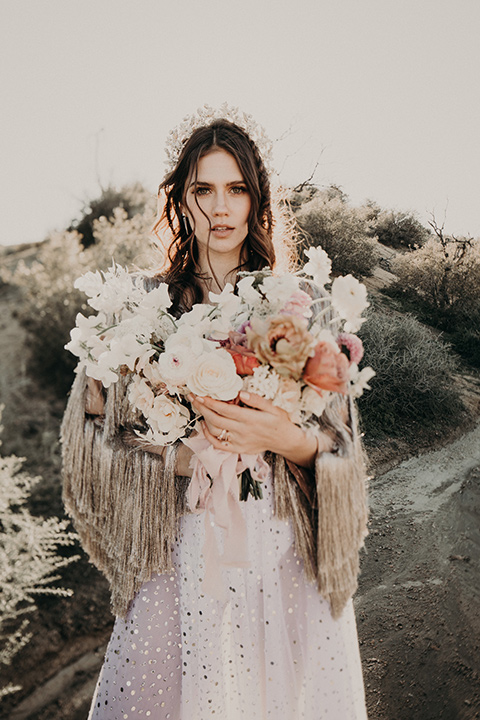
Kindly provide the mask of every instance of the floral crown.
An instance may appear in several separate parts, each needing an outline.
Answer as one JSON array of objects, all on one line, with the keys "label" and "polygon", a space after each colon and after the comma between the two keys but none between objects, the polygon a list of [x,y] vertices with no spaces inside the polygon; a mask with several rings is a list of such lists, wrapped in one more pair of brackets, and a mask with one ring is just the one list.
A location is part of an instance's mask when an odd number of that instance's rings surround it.
[{"label": "floral crown", "polygon": [[215,120],[224,119],[240,127],[256,145],[259,151],[268,174],[273,174],[272,156],[273,144],[266,134],[264,128],[256,123],[251,115],[241,111],[236,107],[230,106],[224,102],[217,110],[206,104],[194,114],[184,117],[183,121],[169,133],[165,148],[167,158],[166,163],[168,171],[174,170],[177,164],[185,143],[195,130],[201,127],[209,127]]}]

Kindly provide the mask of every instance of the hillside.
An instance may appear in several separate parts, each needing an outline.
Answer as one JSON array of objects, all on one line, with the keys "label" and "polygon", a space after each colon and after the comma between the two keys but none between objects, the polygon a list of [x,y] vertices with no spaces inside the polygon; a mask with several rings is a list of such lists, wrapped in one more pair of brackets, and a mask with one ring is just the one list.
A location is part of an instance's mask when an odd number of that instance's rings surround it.
[{"label": "hillside", "polygon": [[[475,611],[480,591],[480,425],[470,418],[465,425],[437,438],[434,448],[396,438],[371,447],[374,476],[371,481],[371,522],[356,605],[370,720],[406,720],[471,719],[480,717],[480,619]],[[32,619],[33,638],[4,675],[23,683],[23,690],[4,701],[0,717],[11,720],[85,720],[111,626],[106,583],[85,559],[63,571],[63,583],[75,590],[74,598],[39,598],[37,614]],[[27,376],[25,361],[25,334],[16,317],[20,296],[14,287],[0,286],[0,401],[5,404],[2,453],[27,457],[27,471],[44,477],[32,496],[31,511],[44,515],[61,514],[58,430],[65,402]],[[474,418],[479,416],[480,379],[469,370],[456,378]],[[14,264],[21,254],[27,263],[35,254],[35,247],[12,249],[1,260]],[[372,293],[389,280],[386,271],[380,269],[369,283]]]}]

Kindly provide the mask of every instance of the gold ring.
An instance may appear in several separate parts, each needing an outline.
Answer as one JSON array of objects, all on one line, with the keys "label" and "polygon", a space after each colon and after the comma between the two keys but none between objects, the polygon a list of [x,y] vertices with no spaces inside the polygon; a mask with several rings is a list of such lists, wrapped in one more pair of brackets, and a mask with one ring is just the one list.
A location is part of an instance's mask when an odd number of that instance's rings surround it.
[{"label": "gold ring", "polygon": [[228,433],[226,429],[223,429],[219,435],[218,434],[217,439],[221,441],[225,441],[227,439],[228,435]]}]

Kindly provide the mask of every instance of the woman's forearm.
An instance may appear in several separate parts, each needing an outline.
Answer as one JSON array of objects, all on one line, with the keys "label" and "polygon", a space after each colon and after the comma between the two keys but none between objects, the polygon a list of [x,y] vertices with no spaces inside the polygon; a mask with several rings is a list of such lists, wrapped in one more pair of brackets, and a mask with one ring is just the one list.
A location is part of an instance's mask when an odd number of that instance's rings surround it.
[{"label": "woman's forearm", "polygon": [[315,463],[315,458],[318,452],[329,452],[333,450],[335,444],[333,439],[325,433],[307,433],[298,426],[293,425],[278,447],[272,448],[275,453],[281,455],[287,460],[301,467],[308,468],[313,468]]}]

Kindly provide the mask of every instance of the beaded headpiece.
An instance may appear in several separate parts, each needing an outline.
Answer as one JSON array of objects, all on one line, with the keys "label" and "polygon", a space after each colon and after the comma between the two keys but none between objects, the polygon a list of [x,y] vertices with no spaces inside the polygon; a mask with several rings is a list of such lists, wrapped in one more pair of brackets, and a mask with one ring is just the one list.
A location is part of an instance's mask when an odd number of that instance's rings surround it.
[{"label": "beaded headpiece", "polygon": [[242,128],[257,147],[259,151],[268,174],[273,174],[272,157],[273,145],[262,127],[256,123],[251,115],[241,111],[236,107],[230,106],[224,102],[219,108],[215,109],[208,105],[199,108],[195,114],[184,117],[182,123],[173,129],[168,135],[165,148],[167,158],[166,163],[169,172],[173,170],[176,166],[185,143],[195,130],[201,127],[209,127],[215,120],[224,119]]}]

